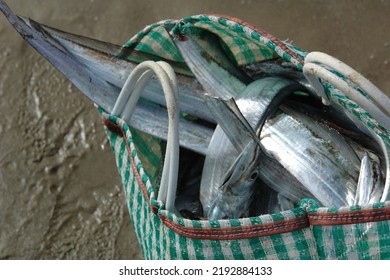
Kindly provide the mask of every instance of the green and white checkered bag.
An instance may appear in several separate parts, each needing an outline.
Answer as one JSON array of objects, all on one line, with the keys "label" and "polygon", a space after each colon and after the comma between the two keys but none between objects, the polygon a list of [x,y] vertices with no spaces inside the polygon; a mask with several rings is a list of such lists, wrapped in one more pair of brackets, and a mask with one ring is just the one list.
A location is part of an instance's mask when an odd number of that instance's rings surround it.
[{"label": "green and white checkered bag", "polygon": [[[166,210],[164,205],[156,199],[158,176],[162,163],[160,156],[160,140],[131,129],[122,119],[100,111],[106,127],[106,132],[115,156],[132,222],[144,255],[146,259],[390,259],[390,202],[378,203],[365,206],[342,207],[337,209],[320,207],[318,202],[312,199],[303,199],[296,208],[283,212],[239,219],[219,220],[214,221],[185,219]],[[266,32],[240,20],[216,15],[200,15],[186,18],[179,21],[173,20],[162,21],[147,27],[125,44],[118,56],[124,58],[133,49],[156,55],[168,60],[185,63],[167,30],[176,36],[181,36],[187,32],[211,32],[223,42],[224,50],[236,64],[242,66],[279,57],[297,70],[302,71],[307,53],[291,44],[284,43]],[[365,124],[367,128],[384,139],[386,145],[390,145],[389,133],[373,118],[356,103],[330,84],[324,82],[327,96],[333,102],[339,104]]]}]

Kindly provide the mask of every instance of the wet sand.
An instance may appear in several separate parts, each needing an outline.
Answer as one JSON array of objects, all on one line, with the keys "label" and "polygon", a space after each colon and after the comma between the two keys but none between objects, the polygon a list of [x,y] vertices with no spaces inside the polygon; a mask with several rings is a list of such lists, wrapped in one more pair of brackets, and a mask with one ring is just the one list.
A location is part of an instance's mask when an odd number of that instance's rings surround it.
[{"label": "wet sand", "polygon": [[[46,61],[21,39],[1,14],[0,16],[0,187],[0,259],[138,259],[142,258],[124,203],[124,198],[113,155],[105,137],[99,114],[87,99]],[[29,17],[39,22],[67,31],[121,45],[146,25],[167,18],[178,18],[201,13],[212,13],[227,14],[240,18],[266,30],[281,39],[288,39],[303,49],[324,51],[342,60],[363,74],[386,93],[390,93],[390,16],[390,1],[369,0],[363,1],[280,1],[179,1],[71,0],[7,0],[8,5],[19,14]]]}]

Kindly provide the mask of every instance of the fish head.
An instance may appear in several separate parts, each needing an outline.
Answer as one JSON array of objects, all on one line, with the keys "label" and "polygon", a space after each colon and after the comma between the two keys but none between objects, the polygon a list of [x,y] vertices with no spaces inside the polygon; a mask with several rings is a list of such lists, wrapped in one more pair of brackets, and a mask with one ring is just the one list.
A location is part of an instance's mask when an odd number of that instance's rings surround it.
[{"label": "fish head", "polygon": [[222,184],[219,189],[219,194],[210,209],[209,214],[210,219],[236,218],[245,217],[249,210],[249,206],[254,193],[253,188],[259,173],[259,166],[261,155],[261,151],[256,142],[250,142],[232,165],[225,176]]},{"label": "fish head", "polygon": [[224,178],[223,183],[221,186],[221,191],[227,194],[235,195],[239,194],[243,190],[245,190],[251,187],[257,179],[259,171],[258,170],[259,165],[261,156],[260,153],[260,148],[256,142],[250,142],[239,156],[232,165],[226,174]]}]

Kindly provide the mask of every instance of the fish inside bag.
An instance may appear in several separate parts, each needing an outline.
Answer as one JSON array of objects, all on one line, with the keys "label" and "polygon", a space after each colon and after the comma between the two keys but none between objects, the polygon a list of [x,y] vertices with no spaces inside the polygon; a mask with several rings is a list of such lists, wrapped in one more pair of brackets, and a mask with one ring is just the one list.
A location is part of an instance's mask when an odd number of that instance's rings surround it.
[{"label": "fish inside bag", "polygon": [[[150,259],[390,259],[389,150],[389,100],[378,89],[351,69],[332,58],[320,53],[308,53],[290,44],[281,41],[265,31],[235,18],[218,15],[199,15],[177,20],[162,21],[146,27],[121,47],[57,30],[15,15],[1,0],[0,9],[19,33],[87,96],[98,105],[116,161],[131,219],[145,258]],[[99,55],[92,54],[100,48]]]},{"label": "fish inside bag", "polygon": [[[170,238],[182,240],[189,251],[184,253],[184,258],[211,258],[322,259],[386,259],[390,258],[388,185],[389,141],[387,130],[358,104],[329,80],[320,80],[325,92],[320,93],[310,71],[303,72],[306,53],[296,47],[281,42],[267,33],[263,33],[261,44],[248,46],[241,42],[232,42],[227,32],[238,32],[241,22],[225,18],[198,16],[182,20],[169,31],[169,39],[204,90],[204,106],[209,109],[213,121],[208,122],[190,115],[185,116],[214,128],[206,153],[180,148],[179,177],[174,211],[166,211],[163,202],[154,201],[157,214],[166,226],[177,234]],[[275,53],[263,51],[258,62],[233,51],[232,45],[243,45],[260,53],[258,49],[276,49]],[[252,41],[258,31],[245,29],[235,40]],[[364,94],[369,102],[370,98],[356,83],[343,76],[350,87]],[[303,245],[297,251],[297,244]],[[133,41],[130,45],[138,47]]]},{"label": "fish inside bag", "polygon": [[[281,205],[296,205],[303,198],[314,198],[326,207],[338,207],[379,202],[387,200],[389,187],[388,172],[389,153],[387,140],[368,131],[362,121],[340,106],[321,95],[310,71],[303,73],[298,71],[291,65],[272,57],[243,66],[232,54],[222,40],[218,45],[214,30],[204,29],[204,24],[198,25],[182,24],[175,42],[188,66],[206,91],[206,104],[215,118],[218,125],[211,139],[205,159],[200,188],[200,198],[206,218],[213,219],[248,217],[257,187],[267,186],[278,193],[278,202],[274,205],[269,205],[270,209],[288,210]],[[291,46],[283,45],[283,49],[293,58],[300,59]],[[357,91],[358,86],[346,78],[351,89]],[[331,73],[326,64],[322,71]],[[380,93],[380,98],[387,98],[384,94]],[[340,93],[339,88],[330,88]],[[271,212],[266,210],[258,215]],[[371,102],[368,96],[366,102]]]}]

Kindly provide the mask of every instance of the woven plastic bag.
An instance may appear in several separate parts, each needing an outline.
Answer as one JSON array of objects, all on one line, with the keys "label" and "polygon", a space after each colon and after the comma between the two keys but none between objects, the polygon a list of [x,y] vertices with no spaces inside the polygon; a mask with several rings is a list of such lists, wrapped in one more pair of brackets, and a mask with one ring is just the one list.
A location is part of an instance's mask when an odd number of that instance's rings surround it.
[{"label": "woven plastic bag", "polygon": [[[146,259],[390,259],[390,202],[376,203],[371,205],[336,208],[324,208],[314,199],[303,199],[296,208],[283,212],[239,219],[219,220],[214,221],[185,219],[166,210],[164,205],[156,199],[159,172],[162,162],[159,156],[162,151],[155,148],[161,146],[160,140],[131,129],[123,120],[101,110],[106,132],[116,159],[131,219],[143,253]],[[225,50],[238,65],[242,66],[279,57],[287,64],[299,71],[303,70],[306,52],[290,44],[282,42],[268,33],[237,19],[220,16],[199,15],[186,18],[179,21],[167,20],[148,26],[129,41],[118,55],[123,58],[133,49],[150,53],[171,61],[184,62],[170,36],[183,36],[187,32],[210,32],[217,36],[223,43]],[[390,142],[389,135],[382,126],[356,103],[330,84],[323,83],[328,97],[356,117],[388,146]]]}]

